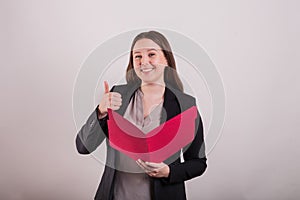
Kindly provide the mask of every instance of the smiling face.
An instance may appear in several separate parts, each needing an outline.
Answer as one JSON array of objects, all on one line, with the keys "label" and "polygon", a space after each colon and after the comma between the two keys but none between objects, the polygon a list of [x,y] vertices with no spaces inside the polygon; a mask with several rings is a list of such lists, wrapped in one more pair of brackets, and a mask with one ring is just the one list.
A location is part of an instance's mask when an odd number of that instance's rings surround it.
[{"label": "smiling face", "polygon": [[164,69],[168,64],[163,52],[159,45],[156,44],[156,43],[149,39],[139,39],[135,44],[133,48],[132,55],[133,53],[133,65],[135,72],[140,79],[142,80],[142,84],[156,83],[159,84],[164,85]]}]

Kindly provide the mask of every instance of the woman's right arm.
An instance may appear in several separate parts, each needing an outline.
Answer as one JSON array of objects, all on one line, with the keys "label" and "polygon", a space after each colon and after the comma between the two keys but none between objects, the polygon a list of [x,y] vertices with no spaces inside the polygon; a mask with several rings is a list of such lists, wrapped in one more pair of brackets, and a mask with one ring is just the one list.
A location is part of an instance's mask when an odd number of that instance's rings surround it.
[{"label": "woman's right arm", "polygon": [[113,92],[115,85],[109,92],[109,87],[107,82],[105,80],[104,85],[104,93],[100,103],[94,111],[89,117],[86,123],[82,127],[78,133],[76,137],[76,148],[80,154],[89,154],[95,150],[103,141],[108,136],[108,132],[107,119],[108,119],[107,110],[109,108],[113,110],[118,110],[122,103],[121,93]]},{"label": "woman's right arm", "polygon": [[76,137],[76,145],[77,151],[81,154],[89,154],[95,150],[103,141],[107,135],[108,133],[107,122],[108,116],[102,117],[104,118],[99,119],[99,110],[97,105],[97,108],[92,113],[89,117],[87,121],[82,127],[78,133]]}]

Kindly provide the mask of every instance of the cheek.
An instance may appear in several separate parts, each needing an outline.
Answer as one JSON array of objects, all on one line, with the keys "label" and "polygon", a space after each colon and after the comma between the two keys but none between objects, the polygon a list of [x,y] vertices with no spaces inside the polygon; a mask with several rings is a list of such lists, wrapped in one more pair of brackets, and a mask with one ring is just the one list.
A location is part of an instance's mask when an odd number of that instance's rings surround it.
[{"label": "cheek", "polygon": [[162,64],[167,65],[167,62],[165,58],[164,57],[161,61]]},{"label": "cheek", "polygon": [[131,70],[134,70],[136,74],[140,73],[140,69],[139,71],[140,66],[134,63],[133,64],[133,69]]},{"label": "cheek", "polygon": [[134,68],[138,68],[140,65],[138,61],[134,60],[133,61],[133,66]]},{"label": "cheek", "polygon": [[165,57],[163,56],[165,55],[161,55],[157,60],[158,63],[162,64],[167,65],[167,62]]},{"label": "cheek", "polygon": [[160,58],[153,58],[155,59],[151,59],[150,62],[152,64],[164,64],[164,59]]}]

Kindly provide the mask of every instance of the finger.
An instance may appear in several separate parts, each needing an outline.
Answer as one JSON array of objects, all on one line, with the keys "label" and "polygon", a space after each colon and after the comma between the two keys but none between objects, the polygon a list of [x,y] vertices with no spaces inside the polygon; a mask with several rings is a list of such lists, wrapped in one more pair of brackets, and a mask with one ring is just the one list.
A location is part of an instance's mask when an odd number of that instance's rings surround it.
[{"label": "finger", "polygon": [[112,106],[111,100],[110,93],[106,93],[107,97],[106,102],[107,108],[111,108]]},{"label": "finger", "polygon": [[120,98],[122,97],[120,93],[116,92],[110,92],[112,96]]},{"label": "finger", "polygon": [[117,110],[120,109],[120,106],[110,106],[109,108],[113,110]]},{"label": "finger", "polygon": [[122,100],[113,98],[110,100],[111,104],[117,105],[121,105],[122,104]]},{"label": "finger", "polygon": [[109,93],[109,86],[107,81],[104,81],[104,93]]},{"label": "finger", "polygon": [[143,169],[144,170],[146,169],[137,161],[136,160],[137,165]]},{"label": "finger", "polygon": [[123,105],[122,104],[122,101],[114,99],[110,99],[112,100],[110,101],[112,105],[119,106]]},{"label": "finger", "polygon": [[109,94],[110,99],[116,101],[121,102],[122,100],[122,98],[118,96],[119,97],[114,96],[113,94],[109,93],[110,95]]},{"label": "finger", "polygon": [[114,110],[116,110],[120,108],[122,104],[120,101],[110,100],[109,102],[109,106]]},{"label": "finger", "polygon": [[149,162],[146,161],[145,163],[148,167],[155,168],[157,169],[158,167],[158,169],[163,167],[167,164],[161,163],[163,162],[159,163]]},{"label": "finger", "polygon": [[145,165],[142,160],[138,159],[137,161],[136,159],[137,164],[142,167],[142,168],[146,170]]},{"label": "finger", "polygon": [[140,168],[141,166],[141,170],[142,168],[147,174],[151,172],[149,171],[141,164],[139,163],[141,162],[136,161],[136,163],[137,163]]},{"label": "finger", "polygon": [[145,164],[145,162],[139,159],[137,160],[139,163],[146,171],[151,172],[153,171],[153,168],[150,167]]},{"label": "finger", "polygon": [[157,178],[161,177],[161,175],[159,173],[155,172],[151,172],[146,174],[148,174],[148,175],[152,177]]},{"label": "finger", "polygon": [[142,166],[144,166],[149,170],[153,172],[155,170],[159,169],[161,168],[151,166],[151,165],[146,164],[146,162],[141,163],[144,165]]},{"label": "finger", "polygon": [[148,173],[149,176],[154,177],[155,177],[156,174],[154,173]]},{"label": "finger", "polygon": [[105,97],[107,102],[109,102],[109,104],[114,104],[118,105],[122,103],[122,99],[119,97],[117,97],[113,96],[112,92],[107,93],[105,95],[107,96]]}]

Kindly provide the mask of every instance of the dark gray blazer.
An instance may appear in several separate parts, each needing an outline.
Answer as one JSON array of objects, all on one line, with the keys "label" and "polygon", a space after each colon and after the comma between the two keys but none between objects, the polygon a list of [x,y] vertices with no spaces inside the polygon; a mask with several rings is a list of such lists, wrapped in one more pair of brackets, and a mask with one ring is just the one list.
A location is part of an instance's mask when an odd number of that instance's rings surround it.
[{"label": "dark gray blazer", "polygon": [[[200,114],[197,112],[195,135],[195,137],[193,141],[183,149],[184,162],[180,163],[180,152],[176,153],[165,161],[170,167],[170,173],[168,178],[150,178],[151,184],[151,198],[154,200],[163,200],[167,199],[178,200],[186,200],[186,195],[184,181],[194,178],[203,174],[207,167],[203,135],[203,127]],[[80,154],[91,154],[106,138],[107,150],[106,164],[101,181],[95,196],[95,200],[112,200],[113,187],[115,170],[114,166],[115,162],[115,156],[116,150],[111,147],[108,142],[108,131],[107,122],[108,116],[100,120],[98,118],[98,109],[96,109],[89,117],[86,123],[82,127],[78,133],[76,139],[76,145],[77,149]],[[166,116],[161,118],[168,120],[184,111],[192,106],[196,105],[195,100],[192,96],[185,94],[180,91],[168,86],[165,90],[163,106],[166,111]],[[110,91],[119,92],[122,96],[122,105],[117,112],[123,116],[132,96],[139,85],[127,84],[114,86]]]}]

